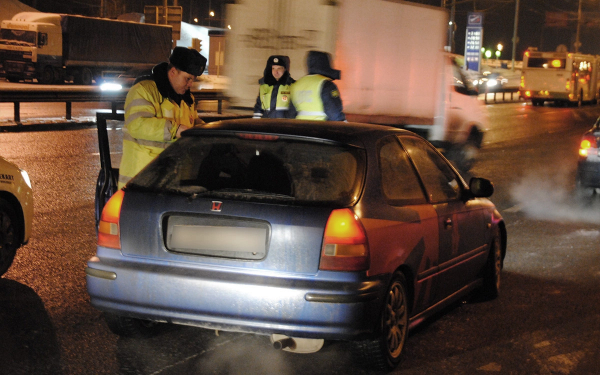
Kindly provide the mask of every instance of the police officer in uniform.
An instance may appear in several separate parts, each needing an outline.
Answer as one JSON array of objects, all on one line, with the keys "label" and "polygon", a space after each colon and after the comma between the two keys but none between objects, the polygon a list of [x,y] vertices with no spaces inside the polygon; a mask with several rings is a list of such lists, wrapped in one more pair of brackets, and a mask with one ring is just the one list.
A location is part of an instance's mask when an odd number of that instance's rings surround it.
[{"label": "police officer in uniform", "polygon": [[195,50],[176,46],[167,62],[160,63],[153,68],[151,75],[140,77],[128,92],[125,104],[125,123],[123,129],[123,151],[119,173],[118,188],[122,187],[134,176],[176,139],[180,137],[181,132],[201,122],[195,108],[195,101],[190,89],[197,76],[201,75],[205,68],[207,60]]},{"label": "police officer in uniform", "polygon": [[345,121],[345,117],[339,91],[333,80],[340,79],[340,71],[331,68],[330,60],[331,60],[330,54],[318,51],[308,51],[307,60],[308,74],[297,81],[291,87],[291,95],[290,114],[297,119],[314,120]]},{"label": "police officer in uniform", "polygon": [[290,86],[295,80],[289,75],[290,61],[288,56],[273,55],[269,57],[265,68],[263,77],[259,80],[259,92],[254,109],[254,113],[253,118],[289,118],[288,114],[289,106]]}]

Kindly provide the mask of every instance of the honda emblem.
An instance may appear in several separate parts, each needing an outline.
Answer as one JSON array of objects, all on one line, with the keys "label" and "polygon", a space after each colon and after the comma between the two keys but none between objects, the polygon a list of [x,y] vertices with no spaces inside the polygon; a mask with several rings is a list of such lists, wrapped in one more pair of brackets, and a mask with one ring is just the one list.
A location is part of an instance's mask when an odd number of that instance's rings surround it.
[{"label": "honda emblem", "polygon": [[218,212],[222,211],[221,210],[222,202],[218,201],[212,201],[212,206],[211,211]]}]

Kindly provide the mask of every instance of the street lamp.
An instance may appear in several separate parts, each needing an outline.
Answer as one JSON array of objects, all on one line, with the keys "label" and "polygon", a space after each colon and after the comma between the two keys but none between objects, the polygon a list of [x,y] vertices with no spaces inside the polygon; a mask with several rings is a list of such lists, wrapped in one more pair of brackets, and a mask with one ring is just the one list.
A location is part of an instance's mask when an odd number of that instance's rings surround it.
[{"label": "street lamp", "polygon": [[497,50],[501,52],[503,50],[503,46],[500,42],[497,46]]}]

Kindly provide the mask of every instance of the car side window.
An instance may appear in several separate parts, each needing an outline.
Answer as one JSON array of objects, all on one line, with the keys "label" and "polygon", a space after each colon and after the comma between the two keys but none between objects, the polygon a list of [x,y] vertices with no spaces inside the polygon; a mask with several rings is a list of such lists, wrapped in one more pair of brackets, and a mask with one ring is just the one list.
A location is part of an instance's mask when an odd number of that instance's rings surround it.
[{"label": "car side window", "polygon": [[379,162],[381,174],[381,184],[384,195],[389,204],[393,205],[414,204],[426,203],[426,198],[419,180],[406,152],[398,142],[397,137],[388,137],[381,142],[379,149]]},{"label": "car side window", "polygon": [[429,198],[432,203],[436,203],[459,199],[461,195],[461,186],[459,178],[444,159],[438,155],[433,146],[422,140],[415,137],[400,137],[401,143],[405,146],[421,177]]}]

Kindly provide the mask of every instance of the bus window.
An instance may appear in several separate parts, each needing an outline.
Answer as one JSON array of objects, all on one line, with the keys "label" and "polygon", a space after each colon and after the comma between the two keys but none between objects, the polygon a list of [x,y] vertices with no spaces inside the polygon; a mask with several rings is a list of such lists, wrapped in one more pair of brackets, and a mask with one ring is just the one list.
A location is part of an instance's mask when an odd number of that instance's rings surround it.
[{"label": "bus window", "polygon": [[564,69],[566,64],[566,59],[541,58],[534,58],[530,57],[528,60],[527,65],[528,68],[534,68],[555,69]]}]

